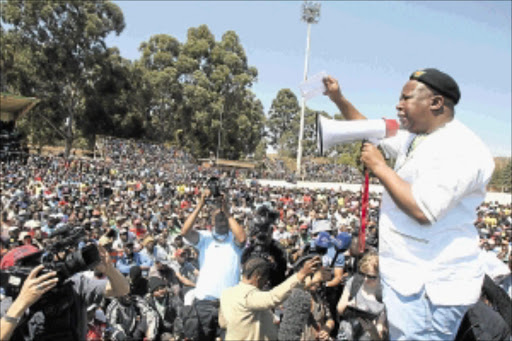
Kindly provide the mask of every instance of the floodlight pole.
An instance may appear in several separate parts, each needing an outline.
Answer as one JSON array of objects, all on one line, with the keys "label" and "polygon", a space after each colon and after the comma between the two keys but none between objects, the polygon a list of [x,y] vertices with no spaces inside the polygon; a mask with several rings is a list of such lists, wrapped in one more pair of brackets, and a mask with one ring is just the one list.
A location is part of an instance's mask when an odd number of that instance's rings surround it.
[{"label": "floodlight pole", "polygon": [[220,113],[220,124],[218,132],[218,143],[217,148],[216,159],[219,160],[220,154],[221,143],[221,139],[222,121],[222,110]]},{"label": "floodlight pole", "polygon": [[[320,3],[314,3],[309,1],[305,1],[303,5],[302,20],[307,22],[307,34],[306,49],[305,58],[304,73],[303,80],[306,81],[308,72],[309,62],[310,43],[311,25],[313,23],[317,23],[320,13]],[[305,109],[306,103],[304,96],[302,96],[301,103],[301,112],[300,121],[299,136],[297,154],[297,168],[296,173],[298,178],[300,178],[301,174],[302,145],[303,139]]]}]

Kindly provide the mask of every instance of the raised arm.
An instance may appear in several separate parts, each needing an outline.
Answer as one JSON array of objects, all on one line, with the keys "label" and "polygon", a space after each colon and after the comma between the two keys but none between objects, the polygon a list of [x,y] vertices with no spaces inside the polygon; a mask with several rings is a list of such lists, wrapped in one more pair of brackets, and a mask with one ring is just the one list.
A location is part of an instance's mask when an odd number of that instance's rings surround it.
[{"label": "raised arm", "polygon": [[341,297],[337,305],[337,311],[339,315],[342,315],[345,310],[347,307],[349,302],[350,290],[350,286],[348,285],[346,285],[344,289]]},{"label": "raised arm", "polygon": [[210,195],[209,189],[205,189],[202,193],[198,203],[196,207],[192,213],[188,216],[181,229],[181,235],[185,238],[191,243],[195,245],[199,242],[199,233],[192,228],[196,220],[198,215],[205,203],[205,198]]},{"label": "raised arm", "polygon": [[338,81],[329,75],[328,77],[324,78],[323,80],[326,90],[324,94],[328,96],[337,106],[340,111],[346,120],[357,120],[366,119],[366,117],[359,112],[342,94]]},{"label": "raised arm", "polygon": [[227,205],[227,201],[225,196],[223,194],[223,201],[222,210],[228,219],[228,223],[229,227],[233,234],[236,242],[240,245],[244,245],[246,241],[246,234],[242,226],[239,225],[237,221],[233,217],[230,212],[230,210]]},{"label": "raised arm", "polygon": [[108,253],[102,245],[97,245],[102,261],[96,268],[107,276],[108,280],[105,291],[105,296],[110,297],[118,297],[127,295],[129,293],[130,289],[129,283],[125,276],[115,267]]},{"label": "raised arm", "polygon": [[58,279],[56,276],[56,272],[52,272],[39,276],[39,272],[43,269],[44,265],[39,265],[32,270],[26,279],[17,298],[13,302],[4,315],[0,320],[0,340],[10,340],[14,331],[18,326],[20,320],[27,309],[40,299],[40,297],[57,285]]},{"label": "raised arm", "polygon": [[255,289],[246,296],[246,300],[247,308],[251,310],[266,310],[277,306],[283,302],[291,293],[292,289],[304,283],[307,276],[315,272],[320,264],[320,259],[318,256],[305,262],[304,266],[297,273],[292,275],[282,283],[269,291],[262,291]]}]

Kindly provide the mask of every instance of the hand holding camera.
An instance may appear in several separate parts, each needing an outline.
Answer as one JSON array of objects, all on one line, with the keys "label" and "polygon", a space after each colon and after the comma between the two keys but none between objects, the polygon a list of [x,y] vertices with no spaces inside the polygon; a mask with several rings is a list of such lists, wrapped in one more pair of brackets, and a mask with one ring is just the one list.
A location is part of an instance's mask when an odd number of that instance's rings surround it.
[{"label": "hand holding camera", "polygon": [[200,204],[203,205],[205,202],[206,198],[210,197],[211,196],[211,192],[209,188],[204,188],[201,194],[200,200]]},{"label": "hand holding camera", "polygon": [[97,245],[97,250],[98,248],[99,255],[101,262],[96,266],[95,270],[96,270],[104,274],[105,274],[110,267],[114,267],[110,256],[106,249],[102,246],[101,245]]},{"label": "hand holding camera", "polygon": [[332,277],[332,269],[326,267],[322,267],[314,273],[312,280],[312,284],[316,284],[329,281]]},{"label": "hand holding camera", "polygon": [[40,276],[38,276],[41,271],[44,267],[43,265],[39,265],[32,270],[24,282],[19,294],[18,297],[21,302],[18,302],[22,305],[27,309],[40,299],[42,295],[54,288],[58,284],[57,271],[50,272]]},{"label": "hand holding camera", "polygon": [[302,267],[297,273],[298,277],[301,282],[309,275],[317,271],[319,267],[321,264],[321,260],[320,256],[316,256],[306,261]]},{"label": "hand holding camera", "polygon": [[221,203],[220,208],[222,212],[228,216],[229,216],[230,212],[230,210],[228,206],[228,202],[227,197],[225,193],[221,193]]}]

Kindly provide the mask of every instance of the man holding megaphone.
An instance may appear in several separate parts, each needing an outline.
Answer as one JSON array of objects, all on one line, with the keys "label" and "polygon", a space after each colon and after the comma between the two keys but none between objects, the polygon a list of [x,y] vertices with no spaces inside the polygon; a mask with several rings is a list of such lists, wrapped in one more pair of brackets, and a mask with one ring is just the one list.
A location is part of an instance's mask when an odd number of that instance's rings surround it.
[{"label": "man holding megaphone", "polygon": [[[379,243],[380,273],[383,290],[383,299],[388,311],[390,339],[395,340],[453,340],[465,312],[479,297],[484,274],[479,262],[478,234],[473,225],[476,215],[475,209],[485,198],[486,188],[494,169],[494,161],[488,149],[476,135],[455,118],[455,106],[460,98],[460,90],[454,79],[441,71],[432,68],[415,71],[403,87],[396,109],[401,127],[396,136],[384,139],[379,144],[385,152],[397,160],[393,170],[389,167],[380,151],[372,143],[363,143],[361,162],[380,180],[384,187],[379,225]],[[342,94],[337,80],[327,76],[324,80],[327,96],[334,102],[347,120],[361,120],[366,119]]]}]

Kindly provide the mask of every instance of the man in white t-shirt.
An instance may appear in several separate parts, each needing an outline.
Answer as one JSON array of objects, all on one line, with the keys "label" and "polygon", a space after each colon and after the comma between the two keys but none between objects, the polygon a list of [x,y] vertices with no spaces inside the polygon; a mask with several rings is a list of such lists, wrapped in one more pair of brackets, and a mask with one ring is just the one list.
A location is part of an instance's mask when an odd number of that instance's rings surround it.
[{"label": "man in white t-shirt", "polygon": [[230,214],[225,197],[221,199],[221,209],[215,211],[212,216],[212,223],[214,227],[212,231],[197,231],[193,227],[199,213],[204,205],[206,197],[210,196],[210,191],[207,189],[202,192],[198,205],[186,220],[181,230],[181,234],[199,251],[199,262],[200,270],[194,293],[196,299],[195,303],[202,329],[206,339],[213,340],[218,336],[218,315],[219,301],[222,291],[227,288],[237,285],[240,279],[241,267],[241,256],[247,238],[244,230]]},{"label": "man in white t-shirt", "polygon": [[281,222],[278,223],[277,228],[278,229],[273,232],[272,237],[273,239],[279,242],[281,242],[290,238],[291,236],[289,232],[287,230],[286,232],[286,227],[285,223],[281,221]]},{"label": "man in white t-shirt", "polygon": [[[395,340],[427,339],[431,340],[454,339],[462,318],[468,308],[479,299],[484,273],[479,259],[478,234],[473,225],[476,215],[475,209],[485,198],[487,184],[494,170],[493,158],[484,143],[470,130],[454,118],[454,108],[461,96],[457,83],[448,75],[435,69],[423,69],[413,73],[403,88],[396,107],[402,128],[395,137],[383,140],[380,145],[388,155],[396,159],[395,169],[390,168],[379,150],[373,144],[365,143],[362,150],[361,161],[380,181],[384,187],[379,224],[379,242],[380,272],[383,289],[383,299],[388,311],[390,339]],[[342,94],[337,81],[327,76],[324,80],[327,89],[326,93],[348,120],[366,119]]]}]

